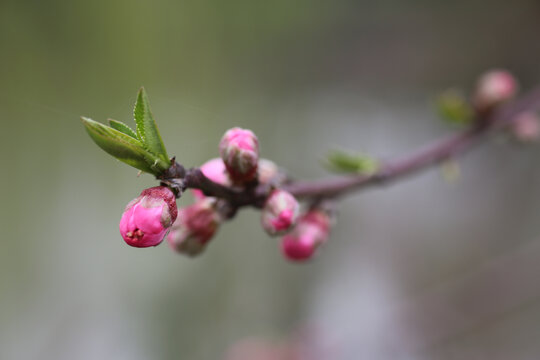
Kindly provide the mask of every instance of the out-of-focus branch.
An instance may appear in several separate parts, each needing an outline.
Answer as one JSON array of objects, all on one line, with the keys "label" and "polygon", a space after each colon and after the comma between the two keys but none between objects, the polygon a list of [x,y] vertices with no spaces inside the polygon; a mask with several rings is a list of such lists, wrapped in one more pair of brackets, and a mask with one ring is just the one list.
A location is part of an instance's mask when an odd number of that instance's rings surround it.
[{"label": "out-of-focus branch", "polygon": [[421,170],[427,169],[446,160],[451,157],[455,157],[464,153],[480,142],[488,132],[502,129],[510,125],[517,115],[525,111],[533,111],[540,108],[540,86],[522,97],[501,107],[494,112],[478,118],[474,126],[462,132],[448,136],[435,142],[431,145],[392,161],[382,164],[379,170],[370,175],[345,176],[332,179],[296,182],[286,186],[283,188],[298,197],[333,197],[342,195],[348,192],[372,185],[385,184],[413,174]]},{"label": "out-of-focus branch", "polygon": [[[320,200],[326,198],[333,198],[374,185],[384,185],[427,169],[448,159],[462,155],[484,139],[488,133],[502,129],[510,125],[517,115],[526,111],[534,111],[540,109],[540,86],[520,98],[501,106],[491,113],[478,115],[474,125],[463,131],[443,138],[426,147],[420,149],[397,159],[381,164],[376,172],[369,175],[352,175],[309,181],[294,181],[280,187],[299,198]],[[169,171],[161,180],[168,184],[174,183],[179,184],[182,189],[189,188],[200,189],[207,195],[225,199],[237,207],[249,205],[261,207],[271,188],[267,185],[253,185],[241,190],[227,187],[216,183],[207,178],[198,168],[186,170],[185,174],[181,172]]]}]

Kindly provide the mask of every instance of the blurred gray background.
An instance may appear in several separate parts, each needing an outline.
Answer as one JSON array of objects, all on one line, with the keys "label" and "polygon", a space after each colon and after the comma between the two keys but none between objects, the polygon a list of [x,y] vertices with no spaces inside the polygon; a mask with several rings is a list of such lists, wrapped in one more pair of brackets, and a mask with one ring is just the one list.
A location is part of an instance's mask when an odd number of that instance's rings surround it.
[{"label": "blurred gray background", "polygon": [[153,249],[132,249],[122,242],[117,226],[124,206],[144,188],[155,184],[152,178],[114,160],[91,142],[78,119],[81,114],[103,122],[109,116],[129,123],[137,89],[144,84],[168,150],[187,166],[196,166],[217,155],[217,143],[227,127],[250,127],[259,137],[263,156],[274,160],[300,179],[326,175],[319,162],[330,148],[363,150],[383,159],[398,155],[453,130],[436,118],[432,99],[446,87],[470,88],[481,71],[502,66],[516,73],[524,90],[540,82],[540,5],[536,0],[376,1],[252,1],[242,0],[220,1],[132,1],[4,0],[0,2],[0,148],[2,153],[0,279],[0,359],[224,359],[247,338],[274,346],[301,347],[307,354],[302,359],[540,359],[540,154],[537,146],[518,146],[494,138],[461,161],[462,177],[455,183],[446,183],[437,168],[389,187],[359,193],[341,202],[338,222],[327,245],[314,261],[300,265],[287,263],[279,254],[277,241],[262,233],[256,211],[242,211],[234,221],[224,225],[203,256],[192,260],[173,253],[165,244]]}]

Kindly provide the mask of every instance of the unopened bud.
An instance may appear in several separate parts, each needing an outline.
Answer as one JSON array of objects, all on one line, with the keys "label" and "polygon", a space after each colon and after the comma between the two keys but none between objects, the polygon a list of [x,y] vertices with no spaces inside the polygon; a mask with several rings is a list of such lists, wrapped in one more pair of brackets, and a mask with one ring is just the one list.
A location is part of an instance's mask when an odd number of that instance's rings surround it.
[{"label": "unopened bud", "polygon": [[321,210],[311,210],[301,217],[292,232],[284,236],[281,241],[281,249],[284,256],[288,259],[294,261],[304,261],[310,259],[320,245],[326,242],[329,234],[330,224],[330,219],[327,213]]},{"label": "unopened bud", "polygon": [[487,111],[500,104],[514,97],[517,91],[518,85],[513,75],[505,70],[493,70],[482,75],[478,81],[474,96],[473,102],[479,111]]},{"label": "unopened bud", "polygon": [[122,216],[119,227],[121,235],[127,244],[134,247],[147,247],[159,245],[165,236],[169,228],[176,219],[178,211],[177,211],[175,195],[169,188],[163,186],[159,186],[143,190],[140,196],[135,199],[128,204]]},{"label": "unopened bud", "polygon": [[[226,186],[230,186],[231,184],[224,164],[222,158],[215,158],[210,160],[209,160],[200,167],[201,172],[208,178],[214,182]],[[192,193],[196,199],[202,199],[206,197],[201,190],[197,189],[192,189]]]},{"label": "unopened bud", "polygon": [[291,229],[296,222],[299,212],[299,204],[295,197],[288,192],[280,189],[276,189],[271,192],[266,201],[261,212],[261,224],[265,231],[270,235],[282,235]]},{"label": "unopened bud", "polygon": [[260,159],[258,166],[258,181],[262,184],[266,184],[275,179],[279,176],[279,169],[277,165],[273,161],[266,159]]},{"label": "unopened bud", "polygon": [[219,147],[220,154],[223,161],[232,181],[238,183],[243,183],[251,181],[256,178],[259,156],[259,150],[258,139],[252,131],[239,128],[232,128],[226,132],[220,142]]},{"label": "unopened bud", "polygon": [[209,197],[198,201],[188,207],[180,209],[178,219],[173,225],[167,237],[167,241],[172,249],[178,252],[193,256],[197,255],[203,251],[206,245],[212,238],[216,232],[222,220],[215,207],[216,200]]},{"label": "unopened bud", "polygon": [[511,127],[511,131],[517,140],[524,142],[533,142],[538,140],[540,136],[540,120],[537,114],[532,112],[524,112],[518,115],[513,119]]}]

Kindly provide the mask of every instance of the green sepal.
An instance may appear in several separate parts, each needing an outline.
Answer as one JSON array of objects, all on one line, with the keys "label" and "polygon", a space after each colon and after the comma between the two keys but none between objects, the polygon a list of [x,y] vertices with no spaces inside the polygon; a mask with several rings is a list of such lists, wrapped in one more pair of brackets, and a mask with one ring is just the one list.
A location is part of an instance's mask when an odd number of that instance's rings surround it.
[{"label": "green sepal", "polygon": [[166,150],[151,111],[147,95],[143,87],[142,86],[138,93],[137,100],[134,109],[134,117],[136,125],[136,132],[139,139],[147,150],[159,157],[163,161],[168,162],[169,160]]},{"label": "green sepal", "polygon": [[142,171],[159,176],[163,171],[167,170],[170,164],[148,151],[140,141],[113,128],[100,123],[88,118],[80,117],[89,135],[96,144],[106,152],[121,161]]},{"label": "green sepal", "polygon": [[119,131],[133,138],[138,140],[137,134],[127,125],[119,121],[112,119],[108,119],[109,126],[114,129]]},{"label": "green sepal", "polygon": [[339,150],[332,150],[327,157],[327,164],[333,171],[345,173],[352,173],[368,175],[377,171],[379,167],[378,161],[368,155],[356,153],[350,153]]},{"label": "green sepal", "polygon": [[437,109],[440,116],[447,122],[454,125],[470,125],[474,120],[474,110],[465,97],[459,91],[451,89],[446,91],[439,96],[436,102]]}]

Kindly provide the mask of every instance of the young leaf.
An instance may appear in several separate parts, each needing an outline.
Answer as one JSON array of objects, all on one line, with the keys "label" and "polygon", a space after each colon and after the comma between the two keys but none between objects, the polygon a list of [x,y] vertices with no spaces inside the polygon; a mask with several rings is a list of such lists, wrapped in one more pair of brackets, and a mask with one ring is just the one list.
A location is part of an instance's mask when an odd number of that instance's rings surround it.
[{"label": "young leaf", "polygon": [[350,173],[367,174],[365,175],[371,174],[378,169],[378,162],[371,157],[363,154],[351,154],[343,151],[335,150],[328,155],[327,160],[328,164],[334,171]]},{"label": "young leaf", "polygon": [[157,175],[169,167],[169,163],[164,161],[148,151],[144,147],[140,141],[119,131],[88,118],[81,117],[81,119],[89,135],[96,144],[105,151],[119,160],[142,171]]},{"label": "young leaf", "polygon": [[138,140],[137,135],[129,126],[119,121],[112,119],[108,119],[109,126],[114,129],[119,131],[133,138]]},{"label": "young leaf", "polygon": [[139,140],[141,141],[147,150],[156,155],[165,162],[168,162],[169,160],[166,150],[160,135],[155,121],[151,112],[147,95],[143,87],[139,91],[134,110],[134,117],[136,124],[136,129]]},{"label": "young leaf", "polygon": [[474,119],[474,112],[472,107],[465,98],[459,91],[451,89],[446,91],[439,96],[437,100],[437,109],[440,116],[450,124],[459,125],[468,125],[472,123]]}]

